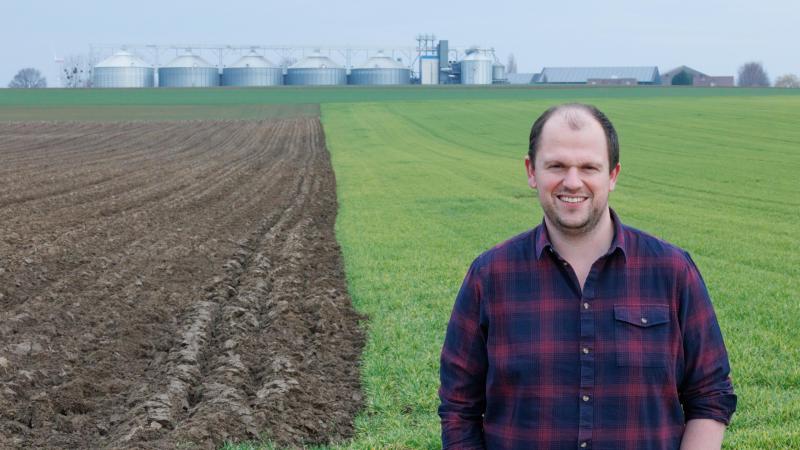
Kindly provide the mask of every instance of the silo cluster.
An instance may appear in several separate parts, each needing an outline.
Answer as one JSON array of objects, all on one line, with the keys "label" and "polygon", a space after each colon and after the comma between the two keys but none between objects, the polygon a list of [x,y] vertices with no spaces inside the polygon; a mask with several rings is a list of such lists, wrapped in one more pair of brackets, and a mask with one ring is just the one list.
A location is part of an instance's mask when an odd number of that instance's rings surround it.
[{"label": "silo cluster", "polygon": [[[477,85],[508,84],[505,67],[496,60],[493,49],[469,48],[463,58],[443,40],[434,46],[434,35],[419,35],[416,61],[419,61],[419,71],[415,72],[400,59],[394,59],[393,52],[406,50],[395,49],[388,55],[382,51],[366,53],[363,62],[355,61],[356,65],[351,66],[351,49],[346,49],[347,66],[342,65],[317,50],[287,67],[285,62],[295,49],[272,47],[283,58],[280,65],[274,64],[256,50],[267,47],[250,47],[250,52],[228,65],[224,65],[223,56],[232,50],[245,50],[241,47],[221,46],[202,47],[199,54],[193,54],[191,48],[159,68],[157,63],[160,56],[158,46],[151,46],[155,52],[156,67],[127,51],[120,51],[95,66],[93,78],[95,87],[211,87],[220,86],[243,87],[262,87],[286,85],[305,86],[364,85],[452,84]],[[211,64],[200,56],[212,51],[219,52],[219,65]]]},{"label": "silo cluster", "polygon": [[95,65],[93,76],[93,86],[103,88],[133,88],[154,87],[154,68],[149,64],[130,53],[126,51],[121,51]]},{"label": "silo cluster", "polygon": [[406,68],[399,62],[386,55],[380,51],[378,54],[368,59],[365,63],[360,66],[353,68],[350,73],[349,84],[358,85],[397,85],[410,84],[411,78],[410,69]]},{"label": "silo cluster", "polygon": [[199,56],[191,54],[186,54],[177,57],[166,65],[158,69],[159,87],[211,87],[219,85],[219,73],[217,68],[209,63]]},{"label": "silo cluster", "polygon": [[336,63],[332,59],[317,52],[315,52],[294,64],[288,68],[285,80],[287,85],[343,85],[347,84],[347,78],[346,69]]}]

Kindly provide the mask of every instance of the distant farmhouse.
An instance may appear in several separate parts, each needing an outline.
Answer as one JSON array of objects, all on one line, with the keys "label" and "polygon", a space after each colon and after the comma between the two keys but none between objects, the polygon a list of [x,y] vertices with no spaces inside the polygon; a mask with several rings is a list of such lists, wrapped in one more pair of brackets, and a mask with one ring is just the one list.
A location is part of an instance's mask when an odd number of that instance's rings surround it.
[{"label": "distant farmhouse", "polygon": [[734,76],[713,76],[707,75],[697,70],[684,65],[671,70],[661,75],[662,85],[685,85],[709,87],[721,86],[722,87],[734,87]]},{"label": "distant farmhouse", "polygon": [[657,85],[661,83],[657,66],[644,66],[640,67],[544,67],[537,84],[577,84],[600,85]]}]

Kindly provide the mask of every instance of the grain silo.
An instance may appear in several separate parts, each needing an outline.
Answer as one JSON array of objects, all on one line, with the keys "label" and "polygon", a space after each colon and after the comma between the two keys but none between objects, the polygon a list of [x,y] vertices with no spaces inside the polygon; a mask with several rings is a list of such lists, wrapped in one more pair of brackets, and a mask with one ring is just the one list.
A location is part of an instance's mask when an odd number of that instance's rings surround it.
[{"label": "grain silo", "polygon": [[500,63],[494,63],[492,67],[492,84],[507,84],[508,80],[506,74],[506,69],[504,65]]},{"label": "grain silo", "polygon": [[126,51],[121,51],[95,65],[93,73],[93,86],[103,88],[133,88],[154,87],[154,68],[143,60]]},{"label": "grain silo", "polygon": [[315,52],[294,64],[287,69],[286,84],[291,85],[345,85],[347,80],[346,70],[329,58],[317,52]]},{"label": "grain silo", "polygon": [[492,84],[493,60],[485,51],[477,50],[472,50],[461,62],[461,83],[468,85],[487,85]]},{"label": "grain silo", "polygon": [[399,62],[386,55],[382,52],[378,52],[378,54],[368,59],[363,65],[356,67],[351,70],[349,82],[354,85],[397,85],[410,84],[410,69],[406,68]]},{"label": "grain silo", "polygon": [[217,68],[213,66],[197,55],[189,54],[185,54],[177,57],[168,64],[158,69],[159,87],[210,87],[219,85],[219,72]]},{"label": "grain silo", "polygon": [[222,72],[222,86],[270,86],[283,84],[283,76],[282,69],[274,65],[267,59],[253,51],[249,54],[241,58],[229,67],[225,67]]}]

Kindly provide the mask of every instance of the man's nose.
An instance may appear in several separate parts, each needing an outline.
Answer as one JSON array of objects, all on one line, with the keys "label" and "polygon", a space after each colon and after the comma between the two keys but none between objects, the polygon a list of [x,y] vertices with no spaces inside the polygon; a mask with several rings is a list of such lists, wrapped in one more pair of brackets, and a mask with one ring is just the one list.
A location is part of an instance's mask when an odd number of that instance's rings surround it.
[{"label": "man's nose", "polygon": [[568,169],[565,175],[563,182],[564,187],[568,189],[580,189],[582,186],[582,182],[579,173],[578,168],[574,167]]}]

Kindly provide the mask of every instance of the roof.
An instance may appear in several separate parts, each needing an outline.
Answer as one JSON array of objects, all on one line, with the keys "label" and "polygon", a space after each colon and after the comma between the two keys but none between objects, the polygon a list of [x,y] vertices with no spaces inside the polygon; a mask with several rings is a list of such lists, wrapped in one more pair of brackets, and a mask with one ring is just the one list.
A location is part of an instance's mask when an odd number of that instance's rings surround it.
[{"label": "roof", "polygon": [[532,80],[536,74],[532,73],[507,73],[506,76],[509,84],[521,85],[526,84],[530,84],[535,81]]},{"label": "roof", "polygon": [[196,67],[211,68],[215,68],[213,66],[202,58],[196,55],[190,54],[185,54],[177,57],[162,67],[167,68],[191,68]]},{"label": "roof", "polygon": [[540,83],[586,83],[588,79],[606,79],[629,78],[635,79],[640,83],[654,83],[660,78],[657,66],[627,67],[621,66],[619,67],[546,67],[542,70]]},{"label": "roof", "polygon": [[152,68],[152,66],[141,59],[126,51],[121,51],[116,53],[112,56],[98,63],[95,67],[106,68],[134,67],[137,68]]},{"label": "roof", "polygon": [[693,76],[699,75],[700,76],[709,76],[697,70],[684,65],[682,65],[662,74],[661,77],[672,77],[676,75],[682,71],[686,71],[689,74]]},{"label": "roof", "polygon": [[390,56],[386,55],[382,52],[378,52],[378,54],[370,58],[363,64],[354,68],[358,69],[407,69],[401,63],[391,58]]},{"label": "roof", "polygon": [[308,69],[343,68],[328,57],[316,52],[314,52],[305,58],[290,66],[289,69]]},{"label": "roof", "polygon": [[253,52],[245,56],[244,56],[228,67],[231,68],[275,68],[277,67],[264,57]]}]

